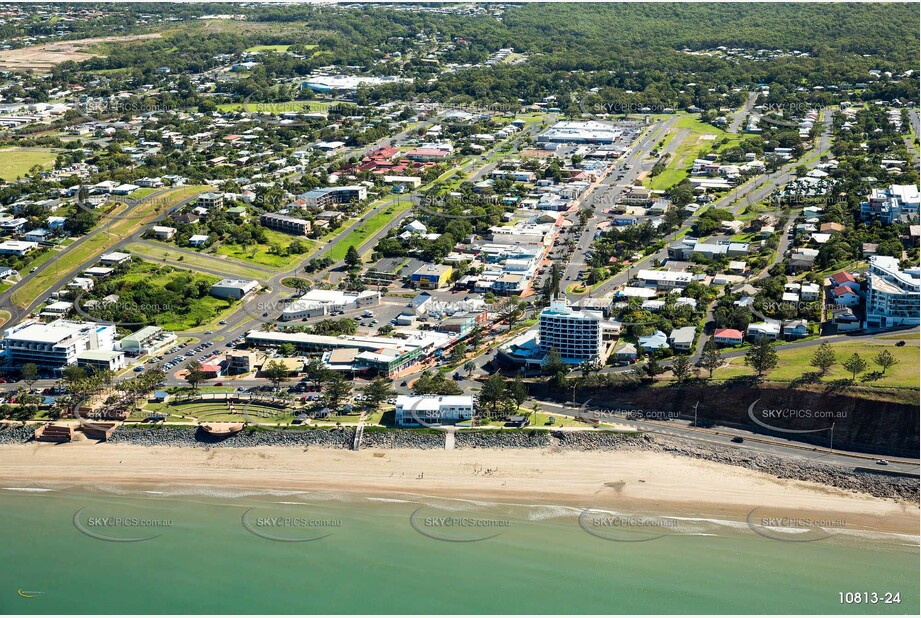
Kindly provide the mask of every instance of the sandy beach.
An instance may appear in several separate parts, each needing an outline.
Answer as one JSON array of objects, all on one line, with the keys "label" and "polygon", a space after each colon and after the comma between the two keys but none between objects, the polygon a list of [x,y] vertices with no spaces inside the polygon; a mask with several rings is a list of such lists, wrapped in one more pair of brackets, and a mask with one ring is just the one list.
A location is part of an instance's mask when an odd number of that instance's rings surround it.
[{"label": "sandy beach", "polygon": [[37,444],[0,446],[0,487],[47,487],[81,485],[126,485],[151,489],[195,486],[349,492],[373,496],[422,495],[516,503],[571,505],[588,508],[609,508],[638,513],[672,513],[742,520],[756,507],[780,508],[798,514],[840,518],[862,529],[918,535],[919,505],[851,493],[810,482],[782,480],[748,469],[662,453],[627,452],[472,449],[445,451],[406,449],[370,449],[356,452],[337,449],[276,447],[220,449],[133,446],[80,442],[65,445]]}]

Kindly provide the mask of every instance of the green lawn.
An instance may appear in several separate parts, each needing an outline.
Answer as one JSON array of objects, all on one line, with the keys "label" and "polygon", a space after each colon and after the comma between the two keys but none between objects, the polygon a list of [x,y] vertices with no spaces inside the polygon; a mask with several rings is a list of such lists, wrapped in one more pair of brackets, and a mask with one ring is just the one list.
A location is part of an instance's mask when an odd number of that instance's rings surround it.
[{"label": "green lawn", "polygon": [[[694,160],[702,150],[711,151],[719,151],[739,143],[740,139],[737,135],[729,133],[699,120],[699,115],[683,115],[678,118],[666,139],[667,143],[671,142],[679,131],[686,129],[690,131],[671,155],[666,166],[666,170],[656,176],[647,179],[649,188],[653,190],[664,190],[673,186],[688,176]],[[713,135],[716,139],[710,140],[701,139],[705,135]],[[726,144],[719,143],[725,138],[729,140]]]},{"label": "green lawn", "polygon": [[[208,323],[225,314],[234,306],[228,305],[227,301],[210,296],[190,300],[188,310],[180,313],[171,310],[147,315],[152,323],[171,331],[182,331]],[[147,262],[134,261],[127,274],[114,282],[125,285],[146,282],[157,288],[164,288],[181,276],[191,274],[198,280],[203,280],[210,285],[217,282],[220,278],[216,276],[203,274],[170,266],[163,266]]]},{"label": "green lawn", "polygon": [[[23,309],[63,277],[84,266],[89,266],[100,255],[125,238],[129,237],[161,212],[168,210],[177,204],[206,190],[207,186],[187,186],[168,190],[158,199],[144,203],[134,210],[131,217],[123,219],[102,218],[102,225],[110,224],[104,229],[99,228],[78,245],[72,245],[57,255],[55,268],[49,268],[34,277],[12,294],[12,301]],[[112,212],[117,212],[126,207],[122,205]]]},{"label": "green lawn", "polygon": [[[321,246],[316,241],[286,234],[272,230],[265,229],[268,243],[262,243],[246,247],[234,244],[220,244],[215,251],[218,255],[222,255],[248,263],[275,268],[292,268],[308,257]],[[309,246],[308,252],[303,254],[287,255],[282,256],[270,252],[271,245],[276,244],[284,248],[288,246],[296,237]]]},{"label": "green lawn", "polygon": [[56,154],[48,150],[17,148],[0,150],[0,179],[10,181],[27,174],[32,167],[36,165],[48,168],[56,159]]},{"label": "green lawn", "polygon": [[[856,352],[869,364],[866,374],[881,370],[872,360],[882,349],[887,349],[899,362],[888,370],[880,379],[862,382],[859,374],[855,383],[869,386],[915,388],[919,388],[919,359],[917,346],[910,346],[881,345],[865,341],[860,343],[837,343],[832,345],[839,363],[832,368],[821,382],[832,382],[836,380],[850,379],[851,374],[840,365],[843,361]],[[768,374],[767,378],[773,381],[791,381],[801,378],[803,374],[816,371],[809,363],[818,346],[810,346],[796,349],[778,350],[778,366]],[[715,378],[724,379],[739,376],[753,375],[753,371],[744,364],[744,358],[732,358],[727,368],[718,369],[714,374]]]},{"label": "green lawn", "polygon": [[[248,48],[244,51],[249,52],[260,52],[264,51],[281,52],[286,52],[292,45],[257,45]],[[316,47],[314,46],[308,46],[311,47]]]},{"label": "green lawn", "polygon": [[326,255],[337,261],[344,259],[349,246],[353,246],[357,249],[372,236],[379,231],[392,220],[412,207],[413,203],[407,200],[397,205],[395,204],[380,211],[367,219],[355,228],[341,241],[330,248]]},{"label": "green lawn", "polygon": [[263,280],[268,276],[265,271],[254,269],[245,265],[232,260],[226,260],[200,254],[191,255],[175,251],[172,246],[160,243],[143,243],[137,242],[127,244],[126,249],[132,253],[151,260],[159,260],[168,259],[172,261],[181,261],[183,265],[191,269],[202,268],[225,273],[229,276],[237,276],[252,279]]}]

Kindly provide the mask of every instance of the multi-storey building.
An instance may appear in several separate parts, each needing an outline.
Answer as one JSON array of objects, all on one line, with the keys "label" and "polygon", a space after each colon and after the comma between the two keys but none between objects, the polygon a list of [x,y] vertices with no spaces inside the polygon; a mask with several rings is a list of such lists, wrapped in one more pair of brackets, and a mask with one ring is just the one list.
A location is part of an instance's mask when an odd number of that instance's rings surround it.
[{"label": "multi-storey building", "polygon": [[422,396],[398,396],[396,400],[395,417],[397,425],[405,426],[453,424],[460,421],[470,420],[474,413],[474,405],[473,398],[469,396],[453,396],[426,395]]},{"label": "multi-storey building", "polygon": [[883,327],[917,325],[921,322],[921,270],[917,267],[906,270],[900,270],[898,260],[888,256],[871,256],[867,279],[866,323],[871,327]]},{"label": "multi-storey building", "polygon": [[866,202],[861,203],[861,217],[865,220],[876,219],[889,224],[896,222],[905,221],[918,217],[921,204],[921,194],[917,185],[892,185],[886,189],[873,189]]},{"label": "multi-storey building", "polygon": [[101,324],[93,322],[82,322],[59,319],[46,324],[33,319],[4,330],[3,345],[6,357],[6,364],[20,368],[23,364],[32,363],[43,369],[59,370],[67,366],[76,364],[81,353],[87,351],[113,351],[116,330],[114,324]]},{"label": "multi-storey building", "polygon": [[302,236],[307,235],[311,230],[311,225],[310,221],[304,219],[273,213],[263,213],[260,217],[260,222],[263,226],[280,231],[285,233]]},{"label": "multi-storey building", "polygon": [[553,348],[557,349],[563,361],[574,365],[583,361],[602,360],[603,351],[602,322],[600,315],[570,308],[564,300],[555,300],[541,312],[539,322],[539,344],[541,352],[546,354]]}]

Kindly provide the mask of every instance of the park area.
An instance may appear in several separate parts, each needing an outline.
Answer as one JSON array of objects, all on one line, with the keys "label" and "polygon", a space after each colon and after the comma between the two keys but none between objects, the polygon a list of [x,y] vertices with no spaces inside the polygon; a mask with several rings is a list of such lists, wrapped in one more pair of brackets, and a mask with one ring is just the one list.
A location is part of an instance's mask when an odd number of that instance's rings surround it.
[{"label": "park area", "polygon": [[52,151],[47,149],[29,148],[11,148],[0,150],[0,180],[11,181],[27,175],[34,166],[49,167],[55,162],[56,154]]}]

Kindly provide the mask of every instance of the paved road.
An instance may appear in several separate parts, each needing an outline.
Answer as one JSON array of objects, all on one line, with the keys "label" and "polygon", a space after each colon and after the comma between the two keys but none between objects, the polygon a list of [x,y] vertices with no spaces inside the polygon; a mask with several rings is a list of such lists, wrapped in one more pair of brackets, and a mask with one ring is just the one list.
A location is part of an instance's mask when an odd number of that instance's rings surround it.
[{"label": "paved road", "polygon": [[[647,421],[627,420],[621,417],[601,420],[637,429],[649,433],[685,439],[727,447],[732,447],[742,451],[779,456],[800,458],[848,468],[861,467],[876,467],[874,455],[837,450],[829,451],[828,447],[817,447],[792,440],[774,437],[741,429],[720,427],[719,430],[694,428],[691,422],[677,419],[669,421]],[[902,458],[893,458],[884,470],[918,474],[920,462],[916,459]],[[557,410],[564,414],[577,415],[582,408],[569,405],[563,405],[550,402],[538,402],[546,411]],[[730,441],[733,436],[742,436],[745,441],[739,445]],[[689,410],[683,414],[694,414]]]},{"label": "paved road", "polygon": [[[11,300],[12,294],[33,279],[49,271],[59,271],[61,259],[73,252],[86,243],[97,234],[110,234],[110,229],[117,221],[131,216],[133,212],[143,204],[160,197],[171,189],[165,188],[150,194],[142,200],[126,200],[129,205],[123,213],[116,217],[103,217],[99,227],[90,233],[85,235],[60,251],[57,256],[41,265],[33,272],[27,274],[14,286],[0,294],[0,308],[11,313],[10,324],[15,324],[43,303],[53,293],[68,283],[73,276],[96,263],[100,255],[117,250],[130,240],[125,238],[111,247],[94,253],[90,259],[66,272],[58,272],[58,277],[54,284],[23,308],[16,306]],[[179,203],[171,209],[179,208],[196,198],[192,197]],[[168,213],[164,213],[151,221],[156,222],[166,217]],[[141,232],[130,238],[139,237]]]},{"label": "paved road", "polygon": [[[787,164],[770,174],[754,178],[737,187],[720,199],[712,203],[711,207],[728,209],[735,214],[739,214],[745,207],[769,197],[774,191],[783,186],[795,176],[794,171],[800,164],[797,160]],[[668,257],[667,247],[643,258],[593,290],[591,296],[600,297],[627,283],[631,275],[640,269],[648,268]],[[831,115],[827,114],[824,123],[824,127],[815,149],[808,151],[804,157],[817,159],[804,166],[808,169],[812,169],[821,162],[817,157],[829,151],[831,144]],[[676,238],[681,234],[691,230],[699,215],[695,214],[687,219],[680,229],[672,236]],[[697,211],[701,213],[707,209],[701,208]]]},{"label": "paved road", "polygon": [[734,133],[738,133],[744,120],[750,113],[760,93],[758,92],[753,92],[749,94],[745,104],[737,111],[732,114],[732,121],[728,129],[729,132]]},{"label": "paved road", "polygon": [[[576,245],[562,276],[561,286],[564,290],[579,279],[579,273],[586,268],[586,254],[590,249],[593,242],[600,222],[606,219],[605,211],[617,204],[622,194],[633,185],[642,173],[651,169],[655,162],[647,157],[675,122],[676,118],[669,118],[650,127],[635,141],[628,152],[615,167],[582,198],[580,208],[591,208],[594,214]],[[670,143],[668,150],[678,145],[680,136],[676,136]],[[573,301],[586,297],[583,295],[566,294]],[[570,216],[570,220],[577,220],[578,216],[577,212]],[[618,180],[619,175],[623,176]]]}]

